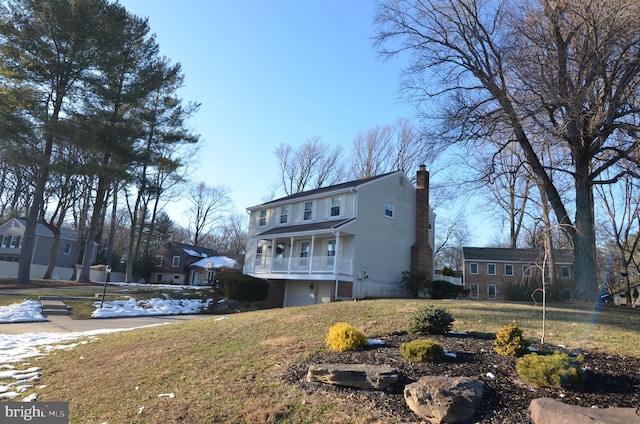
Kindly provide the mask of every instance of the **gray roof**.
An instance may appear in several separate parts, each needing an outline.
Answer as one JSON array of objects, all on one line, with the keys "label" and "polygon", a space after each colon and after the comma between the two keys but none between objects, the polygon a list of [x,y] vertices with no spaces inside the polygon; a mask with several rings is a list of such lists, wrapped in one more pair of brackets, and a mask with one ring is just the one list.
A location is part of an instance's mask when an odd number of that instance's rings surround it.
[{"label": "gray roof", "polygon": [[[528,263],[541,262],[544,256],[544,251],[540,249],[524,249],[502,248],[491,248],[463,247],[463,256],[465,261],[471,261],[488,262],[493,261],[497,262]],[[555,258],[557,263],[562,263],[573,264],[573,251],[569,250],[554,249]]]},{"label": "gray roof", "polygon": [[365,178],[351,181],[320,188],[301,192],[267,202],[257,206],[268,205],[274,203],[293,200],[299,198],[316,195],[333,191],[337,191],[359,186],[368,182],[402,171],[395,171],[367,178]]},{"label": "gray roof", "polygon": [[[77,231],[67,228],[60,228],[60,235],[61,239],[66,240],[77,240]],[[41,235],[53,238],[53,234],[51,230],[46,226],[39,222],[36,225],[35,234]],[[21,218],[14,219],[21,225],[26,228],[26,220]]]},{"label": "gray roof", "polygon": [[268,230],[253,237],[261,237],[278,235],[311,231],[329,230],[336,229],[345,224],[355,220],[355,218],[348,218],[350,219],[335,220],[316,222],[307,224],[293,225],[277,227]]}]

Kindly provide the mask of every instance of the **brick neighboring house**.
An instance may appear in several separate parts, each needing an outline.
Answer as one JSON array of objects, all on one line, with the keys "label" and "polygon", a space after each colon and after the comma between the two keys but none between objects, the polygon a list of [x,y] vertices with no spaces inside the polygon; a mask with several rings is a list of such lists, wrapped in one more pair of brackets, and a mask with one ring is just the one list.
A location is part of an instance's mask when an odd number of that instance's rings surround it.
[{"label": "brick neighboring house", "polygon": [[151,278],[151,283],[160,283],[184,285],[199,285],[203,279],[207,279],[202,274],[200,269],[196,270],[192,269],[191,265],[205,258],[216,256],[216,252],[212,249],[175,242],[167,242],[157,249],[154,255],[154,267],[152,271]]},{"label": "brick neighboring house", "polygon": [[[473,300],[530,300],[531,293],[536,289],[542,287],[542,269],[544,252],[536,249],[489,248],[463,247],[464,266],[463,273],[464,288],[470,291],[467,298]],[[547,285],[547,298],[557,300],[570,300],[575,291],[574,262],[573,251],[565,250],[555,250],[556,280],[555,285]],[[548,268],[545,273],[548,282]]]},{"label": "brick neighboring house", "polygon": [[417,172],[415,187],[403,172],[399,171],[298,193],[248,208],[250,219],[243,273],[269,281],[269,296],[266,303],[269,307],[296,306],[330,302],[335,300],[408,296],[401,283],[403,271],[416,270],[433,277],[433,240],[435,216],[429,205],[429,176],[424,165]]}]

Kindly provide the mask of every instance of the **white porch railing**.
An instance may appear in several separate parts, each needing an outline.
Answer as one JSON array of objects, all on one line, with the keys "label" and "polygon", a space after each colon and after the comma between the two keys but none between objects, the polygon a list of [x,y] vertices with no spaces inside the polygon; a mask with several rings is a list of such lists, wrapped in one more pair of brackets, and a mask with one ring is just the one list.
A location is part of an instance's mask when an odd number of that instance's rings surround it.
[{"label": "white porch railing", "polygon": [[261,274],[265,273],[272,274],[282,273],[287,274],[305,273],[310,274],[335,274],[353,276],[353,258],[341,259],[337,259],[331,256],[313,256],[311,257],[273,258],[264,258],[256,260],[249,266],[248,270],[250,273]]}]

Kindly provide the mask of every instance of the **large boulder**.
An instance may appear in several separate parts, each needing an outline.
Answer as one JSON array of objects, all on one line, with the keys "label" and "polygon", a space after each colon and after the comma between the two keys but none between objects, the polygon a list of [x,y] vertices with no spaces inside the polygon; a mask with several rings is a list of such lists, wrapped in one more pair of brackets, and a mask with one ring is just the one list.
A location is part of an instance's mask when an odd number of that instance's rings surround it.
[{"label": "large boulder", "polygon": [[413,412],[434,424],[447,423],[452,424],[467,421],[473,417],[481,403],[483,397],[484,383],[479,380],[463,377],[425,376],[418,381],[406,386],[404,390],[404,396],[408,406]]},{"label": "large boulder", "polygon": [[316,381],[336,385],[367,389],[384,390],[398,381],[398,373],[396,369],[388,366],[376,366],[364,364],[310,364],[306,378],[310,381]]},{"label": "large boulder", "polygon": [[529,408],[532,420],[536,424],[555,424],[560,423],[583,424],[605,423],[608,424],[640,424],[640,417],[636,408],[623,408],[619,407],[609,408],[593,408],[570,405],[554,399],[548,398],[539,398],[531,401]]}]

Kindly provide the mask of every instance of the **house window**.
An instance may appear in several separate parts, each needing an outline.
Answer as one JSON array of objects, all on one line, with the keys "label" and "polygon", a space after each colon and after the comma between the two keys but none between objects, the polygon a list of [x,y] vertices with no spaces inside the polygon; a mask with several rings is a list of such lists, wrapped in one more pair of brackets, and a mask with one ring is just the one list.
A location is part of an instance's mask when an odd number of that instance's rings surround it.
[{"label": "house window", "polygon": [[487,274],[490,275],[496,275],[496,265],[492,263],[488,264],[487,265]]},{"label": "house window", "polygon": [[522,265],[522,268],[523,276],[528,277],[532,276],[531,275],[531,266],[529,265]]},{"label": "house window", "polygon": [[505,264],[504,273],[505,271],[505,276],[513,276],[514,274],[514,269],[512,264]]},{"label": "house window", "polygon": [[162,264],[162,262],[163,256],[156,256],[155,259],[155,265],[157,266],[161,266]]},{"label": "house window", "polygon": [[300,264],[305,266],[308,262],[307,258],[310,256],[310,243],[307,241],[302,241],[300,245]]},{"label": "house window", "polygon": [[394,204],[390,202],[386,202],[385,205],[385,216],[389,218],[393,218],[394,216]]},{"label": "house window", "polygon": [[329,240],[327,244],[327,265],[329,266],[333,266],[335,262],[336,248],[336,240]]},{"label": "house window", "polygon": [[260,210],[259,213],[259,226],[261,227],[266,226],[266,222],[267,212],[266,210]]},{"label": "house window", "polygon": [[162,274],[157,274],[156,277],[156,282],[162,282]]},{"label": "house window", "polygon": [[10,247],[13,248],[20,248],[21,236],[17,235],[19,236],[14,236],[12,237]]},{"label": "house window", "polygon": [[489,299],[496,299],[497,291],[496,285],[491,284],[487,286],[487,294]]},{"label": "house window", "polygon": [[477,283],[474,283],[470,284],[470,297],[474,298],[478,298],[479,296],[479,286]]},{"label": "house window", "polygon": [[288,206],[282,206],[280,210],[280,223],[283,224],[288,222]]},{"label": "house window", "polygon": [[180,256],[173,256],[172,261],[172,267],[175,268],[179,267],[180,263]]},{"label": "house window", "polygon": [[562,266],[561,269],[561,278],[562,278],[566,279],[571,278],[570,268],[566,266]]},{"label": "house window", "polygon": [[476,263],[470,263],[470,274],[474,274],[477,275],[478,273],[478,264]]},{"label": "house window", "polygon": [[306,221],[311,220],[312,218],[312,214],[313,202],[306,202],[304,205],[304,209],[303,220]]},{"label": "house window", "polygon": [[174,275],[173,276],[173,281],[175,282],[179,282],[180,280],[180,275],[176,274]]},{"label": "house window", "polygon": [[69,255],[71,252],[71,243],[66,241],[64,247],[63,252],[65,255]]},{"label": "house window", "polygon": [[331,199],[331,205],[330,216],[332,217],[341,215],[340,214],[341,198],[339,197],[334,197],[332,198]]},{"label": "house window", "polygon": [[12,236],[6,235],[5,235],[3,239],[2,247],[9,247]]},{"label": "house window", "polygon": [[258,262],[261,262],[263,255],[263,246],[257,246],[256,253],[256,258]]}]

